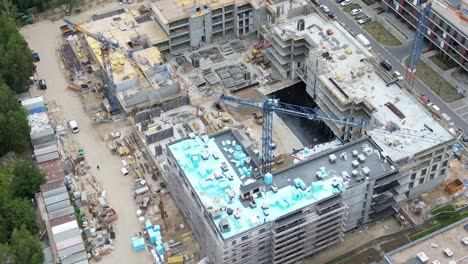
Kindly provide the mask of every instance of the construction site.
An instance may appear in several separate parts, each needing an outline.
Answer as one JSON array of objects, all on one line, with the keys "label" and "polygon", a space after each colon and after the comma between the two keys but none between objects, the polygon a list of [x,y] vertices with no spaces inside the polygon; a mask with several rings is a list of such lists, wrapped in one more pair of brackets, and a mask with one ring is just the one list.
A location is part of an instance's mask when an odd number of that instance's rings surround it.
[{"label": "construction site", "polygon": [[[340,24],[316,13],[307,1],[199,1],[161,0],[122,6],[103,7],[58,21],[45,21],[23,29],[22,33],[33,48],[43,55],[36,74],[48,79],[49,90],[33,89],[22,103],[29,113],[34,156],[48,180],[36,197],[47,239],[45,252],[48,263],[273,263],[296,263],[345,243],[348,232],[396,214],[395,225],[404,228],[421,220],[407,204],[434,188],[445,187],[449,196],[464,197],[467,174],[463,167],[463,147],[457,142],[460,135],[401,81],[382,69],[368,50]],[[453,164],[461,164],[462,170],[448,172]],[[79,125],[79,132],[73,129],[72,120]]]}]

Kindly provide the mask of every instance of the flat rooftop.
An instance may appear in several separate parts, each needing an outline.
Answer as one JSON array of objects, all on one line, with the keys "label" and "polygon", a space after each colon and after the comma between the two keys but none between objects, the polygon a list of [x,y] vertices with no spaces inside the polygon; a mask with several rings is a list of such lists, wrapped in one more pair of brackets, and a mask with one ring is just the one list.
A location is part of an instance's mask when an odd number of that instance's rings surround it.
[{"label": "flat rooftop", "polygon": [[[468,244],[468,218],[459,221],[422,238],[394,250],[384,255],[384,259],[386,263],[395,264],[417,264],[421,263],[416,255],[422,252],[428,257],[427,263],[452,263],[467,263],[468,255],[468,245],[463,242],[463,239],[466,239]],[[453,254],[450,258],[444,251],[447,247]],[[437,260],[440,262],[433,262]]]},{"label": "flat rooftop", "polygon": [[[333,95],[343,104],[354,103],[364,103],[374,110],[373,115],[375,119],[372,124],[368,124],[369,133],[392,160],[396,161],[455,138],[440,124],[430,114],[413,96],[396,84],[388,85],[375,71],[372,65],[364,59],[369,59],[373,56],[336,21],[326,22],[315,13],[308,15],[295,17],[274,27],[273,31],[276,37],[283,40],[303,38],[313,45],[316,49],[311,51],[312,56],[318,56],[323,64],[324,68],[319,77]],[[399,129],[391,134],[384,130],[389,124],[394,124]],[[305,29],[301,31],[297,30],[297,22],[302,18],[305,23]],[[329,61],[321,56],[326,52],[333,58]],[[334,33],[329,36],[324,32],[329,29]],[[398,116],[394,110],[403,114]],[[330,79],[334,79],[335,85]]]},{"label": "flat rooftop", "polygon": [[[386,161],[379,154],[377,146],[368,138],[361,139],[330,151],[321,153],[306,160],[274,173],[272,177],[272,183],[278,187],[277,193],[272,190],[271,185],[265,184],[263,178],[259,178],[260,174],[257,158],[254,151],[248,146],[250,142],[240,132],[227,130],[208,138],[195,137],[174,142],[166,146],[184,172],[188,183],[196,194],[196,199],[211,215],[211,220],[224,239],[236,236],[250,229],[269,221],[274,221],[285,215],[337,194],[350,185],[367,177],[379,177],[392,173],[397,173],[390,161]],[[240,198],[249,193],[256,198],[257,207],[250,206],[249,200]],[[355,168],[351,163],[358,157],[353,157],[354,150],[364,157],[364,162],[359,162]],[[220,219],[226,219],[229,223],[231,229],[222,231],[219,225]],[[315,174],[322,168],[323,179],[319,179]],[[329,154],[335,154],[336,159],[333,163],[329,161]],[[302,181],[302,188],[295,188],[297,180]],[[369,175],[364,175],[365,167],[369,168]],[[357,170],[357,176],[352,176],[352,170]],[[229,215],[228,210],[219,210],[225,208],[233,209]],[[266,215],[262,206],[268,207]]]},{"label": "flat rooftop", "polygon": [[[253,1],[245,0],[164,0],[154,1],[151,2],[151,7],[162,23],[165,24],[193,16],[197,16],[209,12],[210,9],[215,10],[226,6],[233,5],[244,5],[249,3],[253,6],[260,6],[262,3],[258,0],[251,0]],[[195,12],[197,7],[202,7],[200,11]]]},{"label": "flat rooftop", "polygon": [[[168,41],[168,36],[156,22],[148,15],[141,16],[138,10],[118,10],[119,12],[111,12],[109,16],[103,13],[102,18],[81,24],[83,28],[95,34],[102,34],[110,40],[115,41],[121,46],[128,50],[132,50],[131,46],[140,38],[143,49],[134,52],[134,57],[142,58],[152,65],[157,65],[163,62],[163,60],[160,52],[154,45],[161,42]],[[129,79],[138,77],[138,71],[124,55],[118,52],[110,52],[110,58],[112,65],[114,80],[116,85]],[[101,43],[87,36],[86,40],[92,51],[102,67],[101,50]],[[145,66],[139,64],[139,67],[146,71]]]}]

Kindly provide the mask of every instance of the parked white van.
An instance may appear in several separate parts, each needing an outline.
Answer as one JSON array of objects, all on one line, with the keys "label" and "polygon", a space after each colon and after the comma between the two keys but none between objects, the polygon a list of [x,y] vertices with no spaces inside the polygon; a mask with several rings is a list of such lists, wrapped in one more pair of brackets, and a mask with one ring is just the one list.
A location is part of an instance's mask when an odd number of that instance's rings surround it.
[{"label": "parked white van", "polygon": [[76,121],[75,120],[72,120],[68,121],[69,128],[71,129],[72,133],[78,133],[79,131],[79,129]]}]

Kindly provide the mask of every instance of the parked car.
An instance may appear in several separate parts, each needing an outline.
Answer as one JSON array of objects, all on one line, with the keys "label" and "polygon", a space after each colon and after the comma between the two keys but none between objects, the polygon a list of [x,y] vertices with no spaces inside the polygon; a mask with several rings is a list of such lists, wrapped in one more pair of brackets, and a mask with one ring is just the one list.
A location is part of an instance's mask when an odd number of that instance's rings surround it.
[{"label": "parked car", "polygon": [[351,10],[350,14],[353,16],[355,16],[361,13],[362,13],[362,9],[355,9]]},{"label": "parked car", "polygon": [[328,17],[332,18],[330,19],[335,19],[336,17],[335,13],[331,12],[330,12],[326,15],[328,15]]},{"label": "parked car", "polygon": [[337,3],[340,3],[344,1],[345,0],[336,0]]},{"label": "parked car", "polygon": [[392,65],[386,60],[382,60],[380,63],[380,64],[385,70],[390,71],[392,69]]},{"label": "parked car", "polygon": [[359,20],[358,23],[361,25],[363,25],[372,21],[372,18],[368,16],[366,16],[366,17]]},{"label": "parked car", "polygon": [[312,1],[315,5],[320,6],[321,4],[320,0],[312,0]]},{"label": "parked car", "polygon": [[363,18],[367,17],[367,15],[366,14],[361,12],[361,13],[355,16],[355,19],[358,20],[362,19]]},{"label": "parked car", "polygon": [[347,6],[353,3],[353,0],[346,0],[344,1],[340,4],[342,7]]},{"label": "parked car", "polygon": [[74,133],[78,133],[79,131],[79,129],[76,121],[75,120],[72,120],[68,121],[68,123],[69,127],[73,134]]},{"label": "parked car", "polygon": [[35,62],[39,62],[40,60],[40,58],[38,52],[33,52],[33,61]]},{"label": "parked car", "polygon": [[394,71],[393,76],[393,77],[398,79],[399,80],[403,80],[403,77],[399,71]]},{"label": "parked car", "polygon": [[40,79],[42,80],[39,80],[39,89],[42,90],[46,90],[47,88],[46,81],[44,79]]},{"label": "parked car", "polygon": [[326,13],[329,13],[330,11],[330,10],[327,6],[322,4],[321,6],[320,4],[320,8]]}]

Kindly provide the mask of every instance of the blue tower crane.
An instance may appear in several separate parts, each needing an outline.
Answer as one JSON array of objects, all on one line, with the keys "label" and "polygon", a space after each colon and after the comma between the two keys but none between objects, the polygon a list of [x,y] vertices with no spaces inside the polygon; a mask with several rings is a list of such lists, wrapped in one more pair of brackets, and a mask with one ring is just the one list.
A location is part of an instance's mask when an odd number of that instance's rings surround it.
[{"label": "blue tower crane", "polygon": [[280,99],[266,98],[261,102],[240,99],[235,97],[229,96],[222,94],[220,97],[221,100],[235,103],[241,105],[249,106],[255,108],[262,109],[263,115],[262,147],[262,172],[267,173],[271,171],[271,165],[273,161],[272,144],[273,114],[273,112],[282,113],[306,118],[312,120],[326,120],[345,125],[354,126],[360,126],[360,124],[327,117],[323,116],[318,109],[309,108],[290,104],[282,103],[278,101]]},{"label": "blue tower crane", "polygon": [[426,35],[427,29],[427,24],[431,10],[431,5],[430,1],[429,1],[421,5],[422,8],[419,13],[419,20],[418,26],[415,37],[412,47],[409,64],[405,76],[405,81],[409,84],[413,85],[416,75],[416,70],[419,60],[424,44],[424,40]]}]

